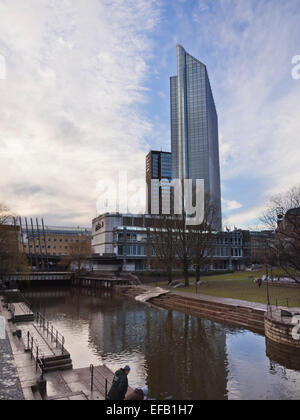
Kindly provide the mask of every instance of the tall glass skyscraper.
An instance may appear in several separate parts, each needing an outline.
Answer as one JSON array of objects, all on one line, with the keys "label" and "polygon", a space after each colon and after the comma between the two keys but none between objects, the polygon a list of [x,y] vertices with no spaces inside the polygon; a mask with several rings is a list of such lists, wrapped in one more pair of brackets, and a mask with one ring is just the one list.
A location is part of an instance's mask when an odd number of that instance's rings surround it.
[{"label": "tall glass skyscraper", "polygon": [[172,171],[173,179],[205,179],[205,192],[209,194],[218,208],[218,221],[214,227],[217,231],[222,229],[221,201],[220,167],[219,155],[218,117],[206,66],[186,52],[182,46],[177,45],[178,75],[170,78],[171,102],[171,130],[172,152]]}]

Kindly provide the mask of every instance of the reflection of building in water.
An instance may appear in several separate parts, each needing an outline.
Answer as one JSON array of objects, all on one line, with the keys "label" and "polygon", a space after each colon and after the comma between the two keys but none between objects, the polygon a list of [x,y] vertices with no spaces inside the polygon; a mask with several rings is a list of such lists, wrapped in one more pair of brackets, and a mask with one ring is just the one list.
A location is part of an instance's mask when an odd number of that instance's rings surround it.
[{"label": "reflection of building in water", "polygon": [[178,312],[156,310],[126,300],[120,303],[120,308],[111,308],[93,315],[90,326],[90,338],[95,347],[99,349],[104,360],[107,356],[127,354],[133,364],[134,375],[139,370],[147,373],[147,380],[152,396],[156,398],[165,398],[170,396],[174,399],[182,399],[185,395],[186,399],[226,399],[227,371],[226,340],[226,330],[217,324]]},{"label": "reflection of building in water", "polygon": [[188,399],[200,400],[205,399],[226,399],[227,372],[226,333],[224,328],[212,322],[178,312],[155,312],[155,319],[150,320],[147,326],[146,347],[146,359],[148,367],[148,383],[151,389],[157,389],[159,399],[170,396],[174,399],[180,399],[184,396]]},{"label": "reflection of building in water", "polygon": [[144,343],[144,330],[146,323],[147,306],[139,305],[133,302],[122,299],[118,300],[114,299],[114,306],[101,307],[101,312],[93,314],[90,325],[91,337],[99,346],[102,354],[114,352],[117,353],[124,351],[133,352],[142,347]]}]

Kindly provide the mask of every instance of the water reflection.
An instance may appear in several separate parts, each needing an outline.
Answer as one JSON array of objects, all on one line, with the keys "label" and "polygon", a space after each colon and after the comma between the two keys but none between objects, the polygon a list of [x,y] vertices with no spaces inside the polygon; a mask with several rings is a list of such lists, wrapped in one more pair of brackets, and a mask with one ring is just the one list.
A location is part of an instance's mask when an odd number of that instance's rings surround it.
[{"label": "water reflection", "polygon": [[[215,399],[231,399],[300,398],[300,372],[288,370],[270,360],[266,355],[265,338],[253,333],[225,327],[219,324],[175,311],[160,310],[116,295],[96,293],[94,291],[73,289],[69,291],[64,290],[26,294],[36,308],[44,312],[47,318],[52,321],[61,333],[65,335],[67,347],[71,354],[75,368],[86,367],[91,363],[98,364],[104,363],[114,370],[127,363],[132,366],[130,381],[131,386],[142,386],[148,384],[151,398],[194,399],[198,400]],[[284,377],[281,370],[285,371]]]}]

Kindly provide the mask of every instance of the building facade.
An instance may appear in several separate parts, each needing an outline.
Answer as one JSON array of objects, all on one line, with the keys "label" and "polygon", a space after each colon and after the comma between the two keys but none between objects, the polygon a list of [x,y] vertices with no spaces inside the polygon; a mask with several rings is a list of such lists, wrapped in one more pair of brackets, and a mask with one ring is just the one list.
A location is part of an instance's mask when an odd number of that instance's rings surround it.
[{"label": "building facade", "polygon": [[44,271],[62,270],[63,266],[61,264],[62,260],[66,261],[67,258],[74,257],[86,247],[86,250],[91,249],[91,240],[92,234],[91,229],[77,227],[62,227],[44,226],[44,223],[40,224],[38,222],[35,224],[28,223],[25,217],[25,223],[20,220],[18,228],[19,228],[20,240],[19,240],[22,253],[26,256],[29,263],[33,270]]},{"label": "building facade", "polygon": [[215,227],[216,231],[222,231],[221,198],[218,122],[218,117],[206,66],[186,52],[182,46],[177,45],[178,75],[170,78],[171,116],[171,130],[172,164],[173,179],[189,179],[194,180],[203,179],[205,183],[205,191],[212,199],[218,210],[218,220]]},{"label": "building facade", "polygon": [[70,255],[72,249],[72,245],[79,241],[79,237],[85,236],[87,237],[91,237],[91,230],[86,228],[56,227],[47,226],[43,228],[42,226],[36,227],[36,226],[32,229],[22,230],[23,236],[23,245],[24,253],[28,255],[42,255],[52,257],[62,257]]},{"label": "building facade", "polygon": [[147,214],[162,214],[164,198],[170,203],[170,183],[172,179],[172,156],[170,152],[152,151],[146,156],[146,171],[147,197]]},{"label": "building facade", "polygon": [[[149,239],[157,220],[161,216],[143,215],[131,215],[116,213],[108,213],[98,217],[93,220],[92,237],[92,245],[94,257],[94,265],[95,269],[100,268],[102,260],[111,267],[114,263],[120,269],[131,272],[149,270],[155,268],[155,253]],[[202,269],[213,270],[240,270],[245,267],[244,244],[244,235],[242,230],[237,230],[232,232],[225,232],[215,233],[215,245],[214,252],[207,265]]]}]

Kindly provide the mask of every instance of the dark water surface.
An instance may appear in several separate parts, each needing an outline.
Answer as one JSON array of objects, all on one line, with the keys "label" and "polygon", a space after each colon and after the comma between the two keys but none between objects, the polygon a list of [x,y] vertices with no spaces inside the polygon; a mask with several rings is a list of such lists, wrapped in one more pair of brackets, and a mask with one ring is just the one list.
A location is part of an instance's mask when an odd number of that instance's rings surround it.
[{"label": "dark water surface", "polygon": [[91,363],[95,365],[105,364],[114,371],[127,363],[132,369],[129,379],[131,387],[149,385],[150,398],[161,399],[165,398],[205,400],[210,399],[300,399],[300,372],[289,369],[266,356],[266,338],[251,332],[229,327],[175,311],[160,310],[121,296],[84,290],[73,289],[25,293],[34,306],[35,310],[40,310],[65,337],[67,350],[71,353],[74,368],[88,367]]}]

